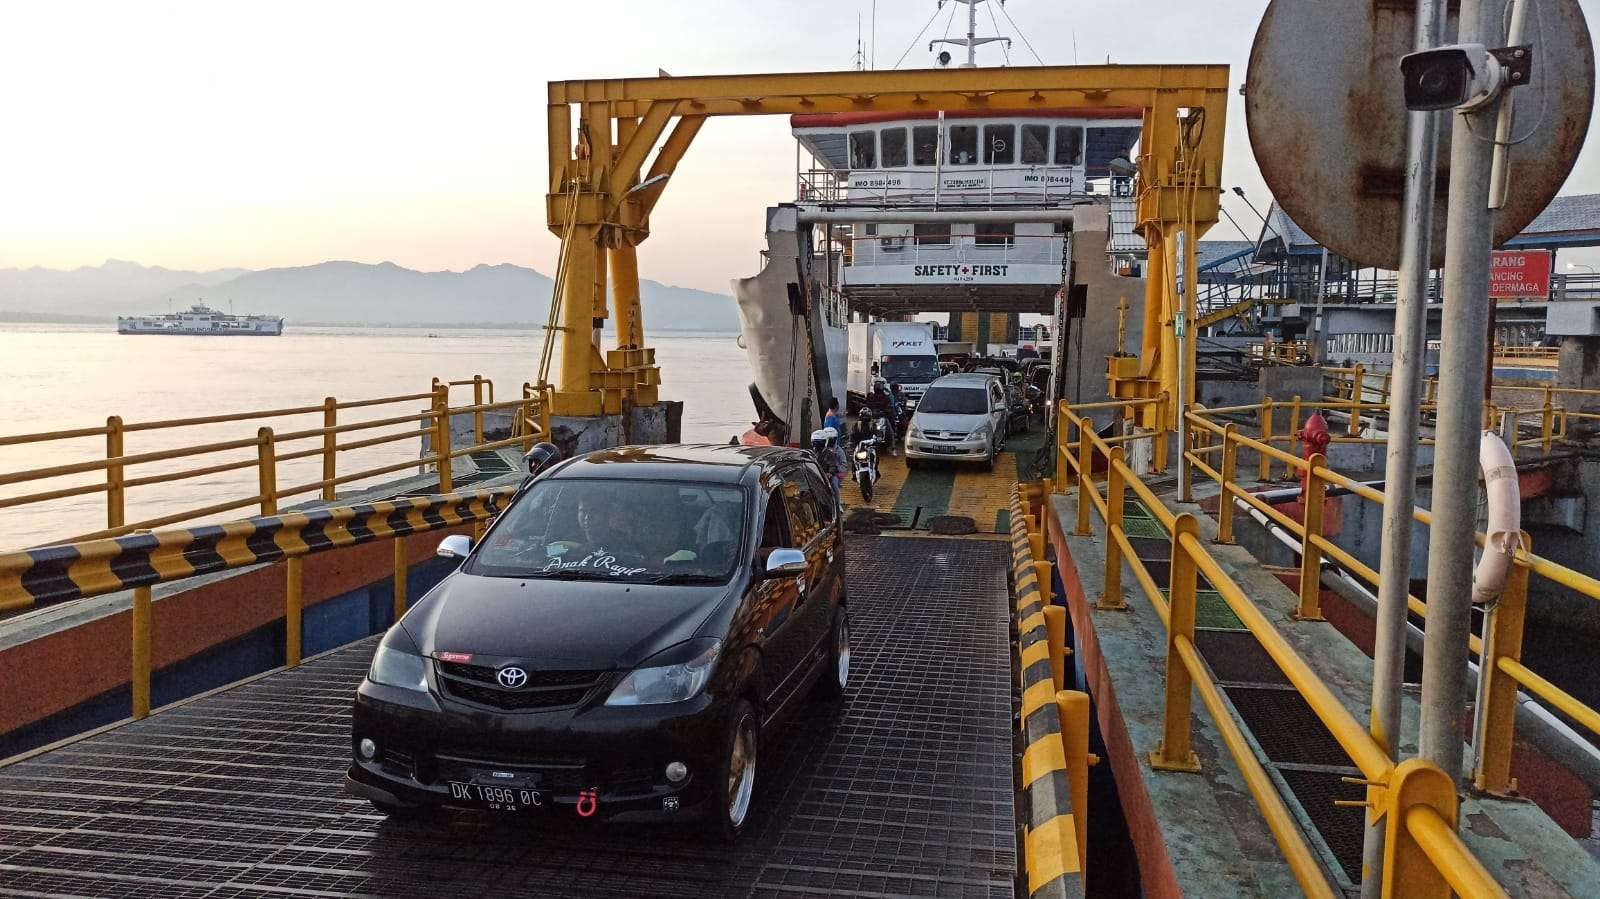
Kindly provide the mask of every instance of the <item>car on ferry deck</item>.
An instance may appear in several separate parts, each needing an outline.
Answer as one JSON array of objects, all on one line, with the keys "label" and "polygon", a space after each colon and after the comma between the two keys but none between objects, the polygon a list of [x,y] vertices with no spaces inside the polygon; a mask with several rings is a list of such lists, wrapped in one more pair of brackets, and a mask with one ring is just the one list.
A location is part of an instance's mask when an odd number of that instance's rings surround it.
[{"label": "car on ferry deck", "polygon": [[385,634],[356,698],[347,789],[393,817],[451,807],[640,820],[703,820],[721,839],[735,839],[747,822],[768,725],[810,694],[842,698],[849,679],[850,644],[841,525],[822,474],[808,453],[781,447],[665,446],[603,450],[560,463],[526,483],[476,547],[460,534],[444,538],[439,555],[459,557],[462,563]]},{"label": "car on ferry deck", "polygon": [[930,385],[910,422],[905,443],[905,453],[908,465],[930,460],[957,461],[982,461],[991,469],[998,454],[1004,447],[1008,432],[1009,410],[1005,389],[998,377],[992,374],[968,372],[943,376]]}]

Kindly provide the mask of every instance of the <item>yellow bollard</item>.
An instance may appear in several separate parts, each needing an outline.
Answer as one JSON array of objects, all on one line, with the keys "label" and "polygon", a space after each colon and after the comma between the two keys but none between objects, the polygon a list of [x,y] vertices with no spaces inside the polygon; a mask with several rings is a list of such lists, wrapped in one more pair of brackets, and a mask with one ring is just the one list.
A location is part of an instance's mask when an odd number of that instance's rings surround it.
[{"label": "yellow bollard", "polygon": [[1065,644],[1066,624],[1065,609],[1059,606],[1046,606],[1043,610],[1047,636],[1047,645],[1053,682],[1057,691],[1063,690],[1065,683],[1065,660],[1067,649]]},{"label": "yellow bollard", "polygon": [[1180,639],[1193,645],[1194,635],[1197,573],[1194,561],[1182,543],[1183,535],[1198,535],[1198,524],[1191,514],[1185,513],[1176,519],[1171,540],[1169,607],[1163,735],[1161,743],[1149,756],[1152,769],[1196,773],[1201,769],[1197,757],[1191,750],[1190,733],[1191,727],[1192,677],[1178,649]]},{"label": "yellow bollard", "polygon": [[[1529,573],[1527,567],[1512,565],[1503,591],[1484,628],[1486,638],[1483,645],[1482,670],[1485,681],[1482,733],[1473,741],[1478,748],[1474,777],[1475,786],[1479,791],[1506,797],[1515,791],[1516,785],[1510,774],[1518,685],[1510,676],[1499,669],[1500,659],[1521,662]],[[1525,531],[1522,535],[1522,550],[1531,553],[1531,539]]]},{"label": "yellow bollard", "polygon": [[331,502],[336,500],[336,486],[334,482],[336,475],[337,434],[332,431],[337,425],[337,400],[333,397],[326,397],[323,402],[324,426],[322,453],[322,484],[321,497],[324,501]]},{"label": "yellow bollard", "polygon": [[131,616],[132,643],[131,690],[132,697],[131,710],[133,719],[141,719],[149,716],[151,705],[151,637],[152,628],[151,589],[148,585],[135,588]]},{"label": "yellow bollard", "polygon": [[1319,453],[1307,460],[1311,471],[1306,479],[1307,488],[1302,498],[1304,509],[1300,575],[1299,606],[1295,616],[1298,620],[1325,621],[1320,612],[1320,571],[1323,551],[1313,538],[1322,536],[1323,510],[1326,485],[1316,470],[1326,466],[1326,457]]},{"label": "yellow bollard", "polygon": [[[484,443],[483,430],[483,412],[481,408],[474,408],[474,446],[480,446]],[[481,375],[473,375],[473,406],[480,407],[484,404],[483,391],[484,380]]]},{"label": "yellow bollard", "polygon": [[1036,560],[1033,564],[1039,591],[1043,602],[1048,606],[1053,600],[1053,564],[1036,556]]},{"label": "yellow bollard", "polygon": [[286,613],[285,617],[286,653],[285,663],[288,668],[300,665],[302,649],[302,561],[300,557],[291,557],[286,560]]},{"label": "yellow bollard", "polygon": [[408,609],[408,562],[406,550],[406,538],[398,535],[393,541],[394,568],[393,577],[393,620],[398,622]]},{"label": "yellow bollard", "polygon": [[1106,563],[1103,592],[1095,607],[1104,610],[1120,610],[1127,608],[1120,586],[1122,566],[1121,544],[1115,539],[1114,534],[1122,530],[1125,501],[1125,479],[1121,468],[1125,465],[1125,450],[1121,445],[1111,448],[1108,462],[1107,493],[1106,540],[1105,545]]},{"label": "yellow bollard", "polygon": [[1229,489],[1236,479],[1237,458],[1238,446],[1235,439],[1236,425],[1230,423],[1224,426],[1223,445],[1223,457],[1221,465],[1221,490],[1218,497],[1218,533],[1215,542],[1221,544],[1234,544],[1233,532],[1234,498]]},{"label": "yellow bollard", "polygon": [[1077,518],[1075,535],[1082,536],[1091,534],[1090,518],[1093,501],[1088,496],[1089,491],[1095,489],[1092,480],[1092,423],[1087,417],[1079,421],[1078,470]]},{"label": "yellow bollard", "polygon": [[434,388],[433,410],[434,424],[433,447],[439,482],[439,493],[450,493],[453,488],[451,473],[452,464],[451,443],[451,427],[448,403],[448,388],[441,385]]},{"label": "yellow bollard", "polygon": [[258,429],[258,478],[260,513],[265,516],[277,514],[277,494],[275,445],[273,429],[268,427]]},{"label": "yellow bollard", "polygon": [[1088,751],[1089,732],[1090,699],[1087,693],[1074,690],[1058,691],[1056,698],[1071,805],[1076,831],[1080,870],[1084,870],[1086,862],[1088,768],[1098,763],[1098,757]]},{"label": "yellow bollard", "polygon": [[[107,528],[120,528],[125,522],[125,490],[124,466],[119,463],[108,465],[106,470],[107,488]],[[124,439],[123,420],[118,416],[111,416],[107,418],[106,447],[106,457],[108,461],[119,459],[124,455]]]},{"label": "yellow bollard", "polygon": [[[1261,415],[1261,430],[1259,438],[1260,442],[1269,446],[1273,443],[1273,414],[1274,402],[1269,398],[1263,401]],[[1271,458],[1264,453],[1259,453],[1259,463],[1258,480],[1262,482],[1270,481],[1271,475]]]}]

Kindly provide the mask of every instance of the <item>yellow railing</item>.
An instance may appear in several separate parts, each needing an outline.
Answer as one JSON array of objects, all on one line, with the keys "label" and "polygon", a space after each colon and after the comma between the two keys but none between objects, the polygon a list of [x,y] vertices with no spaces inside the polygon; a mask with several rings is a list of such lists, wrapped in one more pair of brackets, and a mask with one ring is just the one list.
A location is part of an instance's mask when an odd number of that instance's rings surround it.
[{"label": "yellow railing", "polygon": [[[1193,515],[1172,513],[1126,461],[1124,448],[1101,439],[1080,406],[1060,410],[1070,428],[1059,431],[1057,455],[1065,474],[1057,479],[1058,490],[1076,484],[1078,513],[1074,533],[1091,535],[1091,509],[1106,526],[1105,590],[1097,605],[1101,610],[1122,607],[1121,570],[1125,562],[1167,630],[1167,673],[1163,738],[1151,757],[1152,766],[1163,771],[1197,771],[1199,765],[1190,747],[1192,694],[1198,693],[1301,888],[1308,896],[1327,897],[1338,895],[1204,664],[1194,641],[1197,578],[1202,574],[1263,648],[1361,772],[1367,791],[1366,805],[1405,826],[1387,828],[1383,897],[1447,897],[1452,889],[1463,897],[1496,897],[1505,895],[1456,834],[1457,799],[1453,782],[1437,768],[1414,759],[1398,766],[1207,550]],[[1134,550],[1123,524],[1124,494],[1130,490],[1150,510],[1170,540],[1170,577],[1167,597]],[[1235,440],[1185,451],[1186,463],[1194,464],[1215,449],[1223,451],[1222,468],[1231,474],[1237,465],[1238,434],[1224,425],[1223,432]],[[1106,493],[1102,497],[1094,477],[1095,459],[1104,459]],[[1252,441],[1271,458],[1296,459],[1260,441]],[[1232,538],[1226,523],[1220,526],[1219,540]],[[1312,539],[1309,546],[1320,553],[1328,548]],[[1306,612],[1306,588],[1301,590],[1301,612]]]},{"label": "yellow railing", "polygon": [[[305,496],[333,503],[338,486],[423,466],[438,472],[441,493],[451,490],[451,461],[467,454],[520,444],[526,448],[549,432],[550,392],[525,384],[521,399],[495,402],[493,382],[480,376],[465,380],[434,383],[428,392],[343,401],[328,396],[321,404],[163,420],[125,422],[121,416],[112,416],[101,426],[0,437],[0,447],[27,447],[32,454],[82,452],[84,439],[103,439],[102,457],[0,473],[0,510],[33,508],[75,497],[104,494],[104,528],[88,533],[31,540],[32,544],[72,542],[114,536],[251,509],[264,516],[276,513],[283,500]],[[129,490],[255,470],[255,490],[221,484],[215,489],[240,491],[203,505],[190,506],[131,521],[127,515]],[[137,453],[126,452],[127,435],[157,433],[172,443],[198,427],[232,423],[255,425],[255,434]],[[427,437],[430,451],[398,462],[341,471],[339,454]],[[285,485],[280,477],[291,472],[286,463],[320,458],[320,478]],[[489,441],[484,438],[485,413],[510,414],[513,424],[510,438]],[[474,418],[473,440],[468,446],[452,445],[450,418],[469,414]],[[322,427],[274,428],[270,423],[322,414]],[[468,405],[451,405],[451,387],[472,387],[472,399]],[[380,417],[349,421],[345,416],[358,410]],[[209,459],[173,469],[174,461],[192,462]]]},{"label": "yellow railing", "polygon": [[[1483,424],[1504,434],[1516,434],[1515,440],[1507,440],[1514,456],[1521,449],[1535,449],[1548,454],[1557,442],[1568,439],[1571,422],[1600,422],[1600,412],[1584,412],[1586,405],[1600,408],[1600,390],[1549,386],[1494,385],[1495,402],[1485,401],[1483,408]],[[1386,416],[1390,401],[1390,375],[1364,371],[1360,365],[1346,368],[1324,367],[1323,372],[1331,382],[1331,392],[1316,407],[1349,414],[1348,436],[1354,437],[1365,428],[1368,416],[1376,424],[1379,416]],[[1424,380],[1424,414],[1436,411],[1437,378]],[[1230,411],[1243,412],[1259,408],[1253,405],[1237,407]],[[1382,444],[1387,438],[1373,438],[1362,442]]]},{"label": "yellow railing", "polygon": [[[1246,504],[1301,540],[1302,577],[1299,616],[1319,619],[1317,574],[1324,557],[1375,589],[1379,580],[1379,573],[1322,533],[1320,511],[1326,492],[1331,485],[1382,507],[1386,494],[1331,469],[1321,454],[1306,460],[1239,433],[1238,424],[1213,420],[1221,410],[1201,410],[1188,415],[1189,444],[1207,449],[1191,449],[1183,462],[1220,485],[1224,497],[1218,509],[1219,542],[1230,542],[1235,503]],[[1478,790],[1503,795],[1511,790],[1510,764],[1519,686],[1595,734],[1600,735],[1600,713],[1524,666],[1521,660],[1524,621],[1530,576],[1534,575],[1600,602],[1600,580],[1531,553],[1531,539],[1524,533],[1505,589],[1486,621],[1487,646],[1476,636],[1469,637],[1469,648],[1487,668],[1482,741],[1477,747],[1474,777]],[[1264,470],[1277,461],[1303,478],[1305,519],[1297,521],[1243,487],[1236,477],[1239,450],[1256,452]],[[1407,596],[1409,610],[1425,618],[1427,605],[1415,596]],[[1412,510],[1413,520],[1431,526],[1432,513],[1419,507]],[[1213,451],[1222,452],[1221,467],[1213,467],[1205,457]],[[1477,543],[1484,546],[1485,534],[1478,533]],[[1270,415],[1270,407],[1254,407]]]},{"label": "yellow railing", "polygon": [[1301,341],[1280,341],[1249,345],[1247,349],[1248,356],[1257,361],[1280,364],[1295,365],[1305,363],[1311,359],[1311,344]]}]

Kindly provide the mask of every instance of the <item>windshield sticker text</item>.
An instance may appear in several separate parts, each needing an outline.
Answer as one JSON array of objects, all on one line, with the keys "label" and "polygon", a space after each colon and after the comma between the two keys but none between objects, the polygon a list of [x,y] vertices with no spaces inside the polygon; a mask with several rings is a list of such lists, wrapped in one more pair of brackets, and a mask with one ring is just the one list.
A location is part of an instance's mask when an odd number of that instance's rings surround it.
[{"label": "windshield sticker text", "polygon": [[633,576],[645,571],[645,567],[627,567],[618,564],[615,556],[604,550],[598,550],[573,561],[564,561],[558,557],[550,559],[541,570],[545,573],[585,569],[603,571],[614,577]]}]

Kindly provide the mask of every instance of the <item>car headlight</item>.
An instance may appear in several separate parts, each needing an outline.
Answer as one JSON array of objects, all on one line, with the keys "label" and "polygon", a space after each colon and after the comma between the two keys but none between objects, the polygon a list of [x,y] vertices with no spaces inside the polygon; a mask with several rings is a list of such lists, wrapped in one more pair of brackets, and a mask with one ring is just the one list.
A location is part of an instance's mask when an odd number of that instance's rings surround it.
[{"label": "car headlight", "polygon": [[914,422],[909,429],[909,436],[917,438],[923,438],[923,432]]},{"label": "car headlight", "polygon": [[[606,706],[632,706],[670,703],[688,700],[699,694],[708,682],[721,647],[720,640],[697,640],[669,649],[653,658],[644,666],[634,669],[615,687],[605,702]],[[665,664],[660,662],[694,652],[690,658]]]},{"label": "car headlight", "polygon": [[367,676],[371,682],[416,691],[426,691],[426,660],[421,656],[388,646],[380,645],[374,657]]}]

